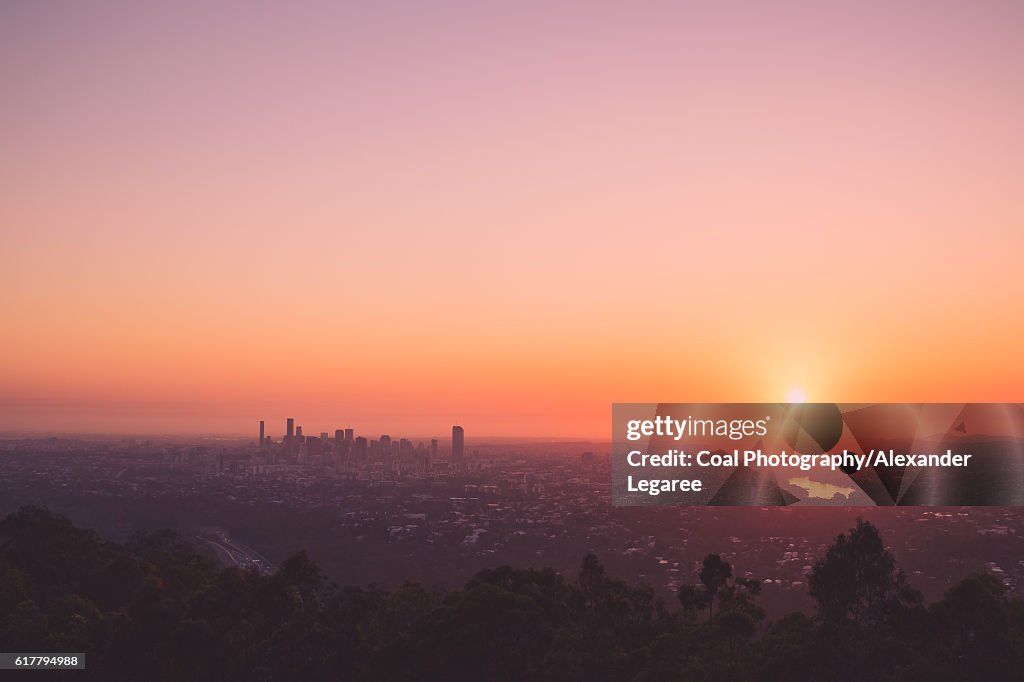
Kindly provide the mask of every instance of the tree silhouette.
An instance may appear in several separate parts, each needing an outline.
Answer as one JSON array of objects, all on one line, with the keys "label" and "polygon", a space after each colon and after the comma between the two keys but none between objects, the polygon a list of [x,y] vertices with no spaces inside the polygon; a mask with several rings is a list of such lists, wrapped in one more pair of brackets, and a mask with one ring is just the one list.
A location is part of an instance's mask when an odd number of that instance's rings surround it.
[{"label": "tree silhouette", "polygon": [[902,570],[898,568],[891,552],[886,549],[876,527],[859,518],[855,527],[837,537],[824,556],[815,563],[809,577],[810,593],[817,603],[817,616],[821,624],[821,646],[847,663],[840,671],[839,679],[852,680],[881,677],[888,671],[909,665],[924,645],[920,624],[924,616],[921,593],[909,586]]},{"label": "tree silhouette", "polygon": [[708,593],[704,590],[699,588],[695,585],[688,584],[684,584],[679,587],[677,594],[677,598],[682,608],[683,612],[688,618],[692,618],[698,612],[708,607]]},{"label": "tree silhouette", "polygon": [[1009,600],[1007,587],[1001,580],[990,574],[974,574],[949,589],[941,601],[933,605],[931,611],[933,618],[933,640],[937,646],[936,653],[946,669],[964,676],[975,675],[980,679],[998,679],[1001,671],[1020,668],[1024,663],[1021,647],[1024,643],[1024,620],[1019,599]]},{"label": "tree silhouette", "polygon": [[714,604],[715,598],[718,593],[732,576],[732,566],[717,554],[709,554],[704,559],[698,576],[705,589],[709,611],[709,620],[714,620]]},{"label": "tree silhouette", "polygon": [[851,624],[863,628],[878,626],[886,622],[895,610],[920,602],[920,594],[908,586],[905,575],[896,565],[894,557],[885,547],[876,527],[863,519],[858,519],[855,528],[837,537],[826,553],[825,557],[816,561],[809,578],[811,596],[816,600],[819,615],[826,624],[836,626]]},{"label": "tree silhouette", "polygon": [[761,583],[734,573],[733,567],[718,554],[706,555],[697,573],[698,584],[680,587],[675,611],[657,600],[650,585],[633,585],[609,576],[597,555],[586,555],[574,580],[550,569],[524,570],[503,566],[479,571],[463,588],[445,592],[410,582],[395,589],[325,587],[320,568],[302,551],[286,559],[275,576],[211,565],[186,541],[167,531],[137,536],[122,548],[41,509],[27,508],[0,521],[0,650],[87,651],[89,664],[83,679],[176,681],[235,680],[335,680],[409,682],[420,679],[633,682],[777,680],[783,679],[953,681],[970,679],[1019,680],[1024,664],[1024,603],[995,575],[973,575],[949,589],[942,600],[925,610],[872,525],[862,521],[836,539],[812,570],[810,590],[817,606],[814,618],[795,612],[767,625],[757,600]]}]

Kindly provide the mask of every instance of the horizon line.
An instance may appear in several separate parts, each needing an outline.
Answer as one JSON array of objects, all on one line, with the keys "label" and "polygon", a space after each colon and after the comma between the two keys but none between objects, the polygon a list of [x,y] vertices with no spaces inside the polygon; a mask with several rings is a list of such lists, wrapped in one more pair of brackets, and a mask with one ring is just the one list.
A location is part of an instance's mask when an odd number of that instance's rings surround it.
[{"label": "horizon line", "polygon": [[[7,440],[19,438],[51,438],[100,437],[133,438],[143,437],[154,438],[214,438],[238,440],[259,440],[251,435],[235,432],[151,432],[72,431],[68,430],[26,430],[20,431],[0,430],[0,440]],[[492,434],[477,436],[465,435],[467,441],[491,439],[514,440],[575,441],[590,442],[611,441],[611,437],[601,437],[576,435],[568,436],[538,435],[534,436]],[[398,438],[419,439],[428,440],[439,436],[433,435],[399,435]],[[321,431],[313,437],[318,437]],[[386,433],[380,435],[392,435]],[[393,440],[397,436],[391,436]],[[282,442],[279,438],[276,442]],[[309,436],[313,434],[303,434]]]}]

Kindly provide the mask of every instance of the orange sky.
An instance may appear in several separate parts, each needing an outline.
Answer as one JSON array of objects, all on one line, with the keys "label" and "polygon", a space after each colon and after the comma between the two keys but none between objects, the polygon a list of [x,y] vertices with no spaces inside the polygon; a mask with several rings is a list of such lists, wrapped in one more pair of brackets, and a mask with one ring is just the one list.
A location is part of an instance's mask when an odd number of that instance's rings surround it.
[{"label": "orange sky", "polygon": [[0,431],[251,432],[260,417],[278,437],[288,415],[313,432],[349,425],[371,434],[444,435],[458,421],[473,435],[609,436],[612,401],[775,401],[797,386],[813,401],[1022,401],[1024,194],[1024,7],[1018,3],[866,3],[841,9],[810,3],[715,3],[699,10],[672,3],[511,3],[503,7],[468,2],[376,3],[362,7],[219,4],[215,10],[168,3],[5,3],[0,10],[0,302]]}]

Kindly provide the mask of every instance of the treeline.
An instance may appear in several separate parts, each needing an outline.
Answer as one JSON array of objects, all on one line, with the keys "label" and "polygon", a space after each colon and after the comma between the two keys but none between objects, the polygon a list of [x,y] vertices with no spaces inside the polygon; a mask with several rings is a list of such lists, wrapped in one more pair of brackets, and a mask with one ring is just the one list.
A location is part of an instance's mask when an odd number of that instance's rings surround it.
[{"label": "treeline", "polygon": [[1024,680],[1024,603],[991,574],[973,575],[950,589],[942,600],[929,606],[908,583],[873,525],[863,521],[837,538],[809,575],[810,594],[818,605],[813,617],[797,612],[769,622],[757,602],[761,582],[735,574],[732,566],[717,555],[706,556],[694,584],[682,587],[674,605],[654,597],[653,589],[610,578],[594,555],[584,557],[579,574],[571,581],[552,570],[490,569],[481,571],[460,590],[441,592],[410,582],[395,590],[330,586],[305,552],[290,557],[270,578],[233,568],[218,569],[170,531],[141,535],[121,547],[44,510],[27,506],[0,522],[0,652],[87,652],[87,672],[67,674],[102,680],[202,681],[207,680],[446,680],[631,681],[728,680]]}]

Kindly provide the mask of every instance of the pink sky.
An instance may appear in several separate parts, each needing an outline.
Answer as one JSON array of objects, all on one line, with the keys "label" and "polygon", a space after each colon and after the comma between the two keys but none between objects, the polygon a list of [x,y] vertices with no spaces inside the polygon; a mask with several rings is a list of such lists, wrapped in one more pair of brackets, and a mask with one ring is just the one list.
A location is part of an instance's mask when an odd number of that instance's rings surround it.
[{"label": "pink sky", "polygon": [[444,433],[458,420],[470,434],[605,436],[613,401],[778,401],[797,386],[813,401],[1022,400],[1024,193],[1024,6],[1020,3],[479,3],[63,3],[6,2],[0,10],[0,297],[5,321],[0,339],[0,430],[247,432],[260,417],[275,425],[294,415],[313,432],[343,426],[421,434]]}]

